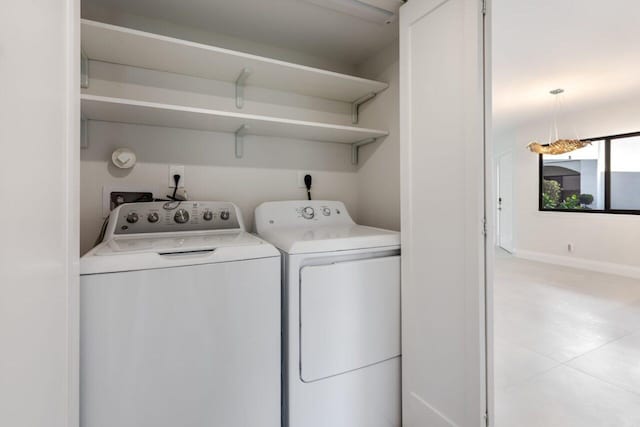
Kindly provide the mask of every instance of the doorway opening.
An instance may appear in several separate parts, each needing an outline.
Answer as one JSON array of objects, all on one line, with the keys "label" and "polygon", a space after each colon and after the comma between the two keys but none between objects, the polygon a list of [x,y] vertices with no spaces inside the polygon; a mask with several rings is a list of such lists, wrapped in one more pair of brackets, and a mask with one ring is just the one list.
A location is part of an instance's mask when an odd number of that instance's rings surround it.
[{"label": "doorway opening", "polygon": [[[640,87],[633,77],[640,68],[640,61],[627,55],[640,35],[637,23],[640,5],[625,3],[625,15],[594,0],[585,0],[578,5],[568,0],[542,0],[534,3],[495,1],[492,9],[493,189],[496,198],[492,207],[496,225],[493,299],[495,427],[584,426],[640,426],[640,303],[639,216],[633,210],[639,186],[622,183],[640,182],[640,144],[634,145],[633,135],[640,130],[636,117],[640,109]],[[566,88],[562,112],[557,118],[560,138],[589,140],[591,145],[566,154],[540,157],[526,148],[529,142],[547,143],[554,100],[547,92],[558,87]],[[612,203],[612,196],[621,201]]]}]

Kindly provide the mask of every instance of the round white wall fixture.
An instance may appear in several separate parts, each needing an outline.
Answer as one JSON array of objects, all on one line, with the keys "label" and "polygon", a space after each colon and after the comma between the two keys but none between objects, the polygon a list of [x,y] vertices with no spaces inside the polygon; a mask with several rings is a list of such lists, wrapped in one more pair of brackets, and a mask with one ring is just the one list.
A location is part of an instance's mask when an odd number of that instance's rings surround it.
[{"label": "round white wall fixture", "polygon": [[135,165],[136,161],[136,156],[134,152],[130,149],[126,148],[117,148],[112,154],[112,161],[115,166],[122,169],[130,169]]}]

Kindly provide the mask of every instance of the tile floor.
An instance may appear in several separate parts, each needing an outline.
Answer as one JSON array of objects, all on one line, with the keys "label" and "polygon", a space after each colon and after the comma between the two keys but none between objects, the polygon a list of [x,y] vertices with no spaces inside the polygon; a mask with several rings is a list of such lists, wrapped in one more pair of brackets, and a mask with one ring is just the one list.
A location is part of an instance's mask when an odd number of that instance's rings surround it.
[{"label": "tile floor", "polygon": [[640,280],[520,260],[501,251],[496,258],[495,281],[495,369],[496,427],[640,427]]}]

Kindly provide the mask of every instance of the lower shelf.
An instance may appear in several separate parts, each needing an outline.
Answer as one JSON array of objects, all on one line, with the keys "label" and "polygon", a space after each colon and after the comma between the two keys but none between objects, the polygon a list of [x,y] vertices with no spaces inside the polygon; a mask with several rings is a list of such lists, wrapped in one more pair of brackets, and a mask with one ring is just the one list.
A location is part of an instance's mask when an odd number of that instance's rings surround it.
[{"label": "lower shelf", "polygon": [[82,115],[84,119],[124,123],[232,133],[247,135],[257,135],[351,144],[388,136],[387,131],[348,126],[271,117],[166,104],[83,94],[81,98]]}]

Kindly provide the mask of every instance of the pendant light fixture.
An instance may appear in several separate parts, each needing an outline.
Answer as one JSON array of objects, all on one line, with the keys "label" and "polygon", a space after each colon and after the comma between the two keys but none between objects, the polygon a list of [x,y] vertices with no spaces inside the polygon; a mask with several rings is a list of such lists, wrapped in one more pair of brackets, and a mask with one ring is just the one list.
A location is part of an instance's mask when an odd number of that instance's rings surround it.
[{"label": "pendant light fixture", "polygon": [[545,144],[542,144],[536,141],[531,142],[526,146],[529,150],[537,154],[547,154],[556,155],[568,153],[584,147],[592,143],[589,141],[584,141],[579,139],[574,127],[575,139],[560,138],[558,130],[558,114],[561,107],[561,96],[564,92],[564,89],[558,88],[549,92],[555,97],[555,101],[553,117],[553,121],[550,130],[549,143]]}]

